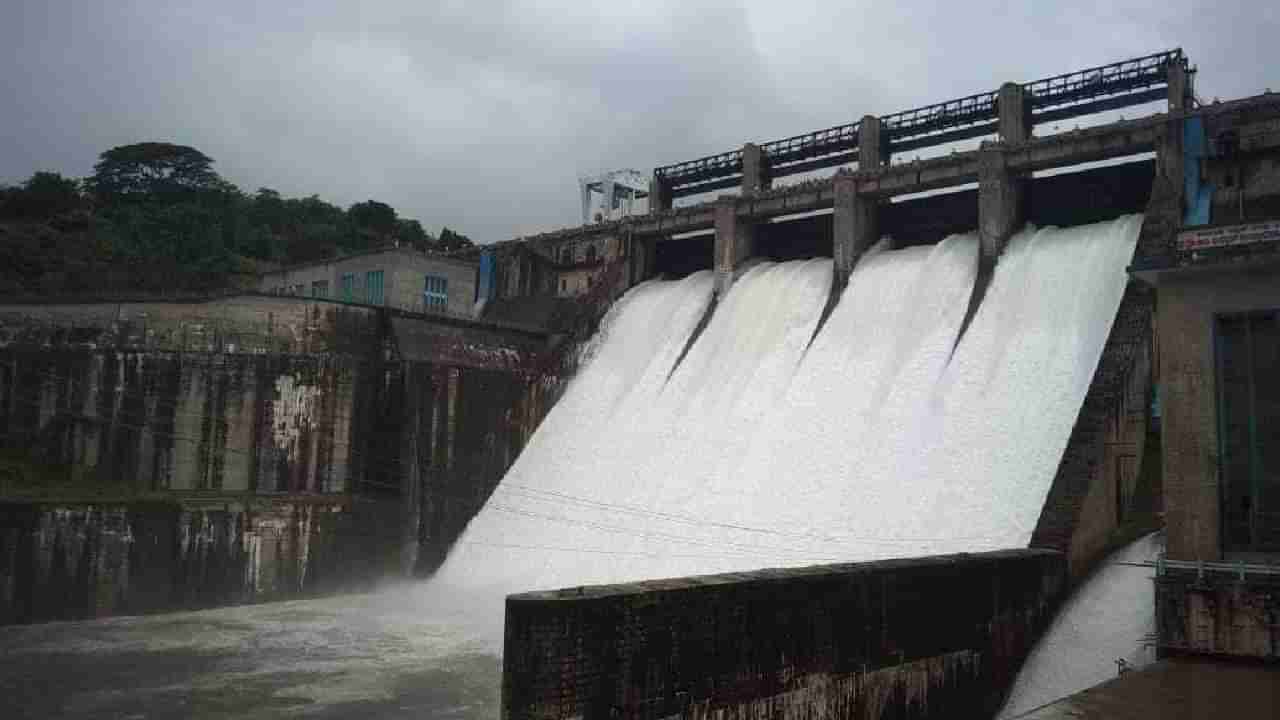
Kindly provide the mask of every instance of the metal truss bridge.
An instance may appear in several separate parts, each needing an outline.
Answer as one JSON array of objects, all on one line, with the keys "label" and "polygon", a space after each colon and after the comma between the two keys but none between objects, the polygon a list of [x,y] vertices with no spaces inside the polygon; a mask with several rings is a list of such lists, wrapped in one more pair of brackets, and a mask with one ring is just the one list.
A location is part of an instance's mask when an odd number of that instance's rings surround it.
[{"label": "metal truss bridge", "polygon": [[[1188,61],[1180,48],[1060,75],[1022,84],[1033,124],[1065,119],[1165,99],[1168,91],[1168,68],[1176,63],[1186,69]],[[997,133],[998,91],[990,91],[880,117],[883,137],[890,152],[900,152]],[[857,162],[860,122],[855,122],[761,144],[772,178]],[[743,151],[739,149],[654,169],[654,176],[670,190],[672,198],[738,186],[743,170]]]}]

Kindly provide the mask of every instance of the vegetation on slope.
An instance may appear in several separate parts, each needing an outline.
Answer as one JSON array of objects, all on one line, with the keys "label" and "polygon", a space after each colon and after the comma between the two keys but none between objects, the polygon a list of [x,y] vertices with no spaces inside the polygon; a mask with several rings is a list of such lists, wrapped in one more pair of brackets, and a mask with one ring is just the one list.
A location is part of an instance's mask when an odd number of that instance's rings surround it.
[{"label": "vegetation on slope", "polygon": [[7,295],[120,294],[160,292],[203,292],[236,286],[237,280],[276,265],[323,259],[397,243],[427,251],[452,251],[472,244],[468,238],[445,227],[437,237],[429,234],[417,220],[400,217],[392,206],[370,199],[344,209],[316,197],[287,198],[267,187],[248,194],[215,173],[212,159],[193,147],[148,141],[103,151],[91,177],[79,180],[48,172],[37,172],[18,186],[0,187],[0,293]]}]

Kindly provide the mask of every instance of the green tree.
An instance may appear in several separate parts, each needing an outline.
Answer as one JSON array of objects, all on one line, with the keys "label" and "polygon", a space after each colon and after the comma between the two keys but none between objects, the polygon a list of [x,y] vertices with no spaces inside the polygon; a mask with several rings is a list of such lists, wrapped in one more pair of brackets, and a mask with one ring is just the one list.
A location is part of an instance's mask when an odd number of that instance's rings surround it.
[{"label": "green tree", "polygon": [[397,218],[396,211],[389,205],[373,200],[368,200],[364,202],[354,204],[350,207],[347,214],[352,223],[357,228],[367,230],[381,236],[392,235],[397,228]]},{"label": "green tree", "polygon": [[19,187],[5,189],[0,199],[0,215],[11,218],[22,219],[46,219],[74,211],[82,207],[82,200],[79,183],[73,179],[63,177],[60,173],[40,171],[35,173]]},{"label": "green tree", "polygon": [[195,148],[168,143],[147,142],[115,147],[102,153],[87,184],[90,190],[99,201],[109,205],[125,200],[180,201],[207,191],[225,191],[230,184],[222,180],[212,169],[213,160]]},{"label": "green tree", "polygon": [[425,230],[419,221],[411,219],[401,219],[396,222],[395,238],[403,245],[422,251],[434,249],[436,242]]},{"label": "green tree", "polygon": [[467,236],[457,233],[444,226],[439,236],[437,244],[440,250],[444,252],[450,252],[469,247],[472,247],[474,243]]}]

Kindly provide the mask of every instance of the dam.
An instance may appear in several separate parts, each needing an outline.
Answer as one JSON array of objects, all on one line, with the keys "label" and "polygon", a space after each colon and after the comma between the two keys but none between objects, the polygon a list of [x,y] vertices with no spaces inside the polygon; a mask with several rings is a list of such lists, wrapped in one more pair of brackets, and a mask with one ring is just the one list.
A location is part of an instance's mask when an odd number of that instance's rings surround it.
[{"label": "dam", "polygon": [[[115,317],[71,333],[58,308],[3,307],[10,372],[0,376],[10,432],[34,415],[57,453],[74,456],[91,424],[129,469],[152,457],[145,490],[106,512],[97,496],[19,498],[0,509],[24,519],[0,538],[4,599],[18,622],[305,597],[329,592],[352,566],[365,584],[397,574],[419,582],[362,599],[303,600],[276,615],[265,605],[244,612],[255,629],[299,617],[296,644],[338,679],[305,697],[356,695],[327,654],[423,680],[409,666],[483,675],[491,693],[484,710],[508,718],[990,717],[1023,712],[1088,686],[1053,662],[1082,649],[1054,634],[1055,614],[1101,596],[1151,609],[1097,631],[1125,634],[1110,648],[1137,664],[1175,653],[1274,659],[1273,489],[1267,463],[1248,457],[1275,426],[1264,375],[1273,331],[1280,99],[1272,93],[1217,104],[1196,101],[1191,62],[1178,49],[999,89],[655,169],[646,213],[483,246],[458,255],[475,264],[477,317],[461,321],[362,303],[270,295],[214,300],[186,309],[217,337],[190,341],[191,318],[167,322],[160,307],[114,308]],[[222,609],[180,620],[130,619],[99,632],[111,648],[134,647],[134,628],[198,629],[199,642],[219,647],[222,623],[252,640]],[[211,436],[188,454],[156,444],[157,419],[171,425],[187,413]],[[87,395],[73,380],[94,353],[146,352],[104,376]],[[1059,123],[1156,102],[1161,112],[1061,132]],[[63,405],[108,407],[114,391],[132,410],[49,426]],[[30,368],[52,351],[64,359],[52,389],[30,399]],[[163,363],[212,362],[172,374],[175,399],[145,381],[158,356]],[[175,579],[141,575],[140,559],[172,544]],[[39,601],[67,588],[94,599],[61,616]],[[189,476],[222,478],[174,488],[157,481],[169,457]],[[235,321],[226,306],[271,308],[268,322]],[[167,520],[158,524],[137,503],[164,499]],[[323,417],[297,398],[340,397]],[[1026,670],[1073,677],[1056,685],[1018,676]],[[1211,445],[1236,462],[1219,476]],[[242,457],[255,482],[241,481],[230,459]],[[177,597],[188,583],[206,589],[200,601]],[[1120,562],[1147,569],[1119,577],[1107,571]],[[1219,400],[1237,414],[1215,426]],[[934,156],[898,162],[906,153],[939,148]],[[1055,649],[1032,651],[1047,629]]]}]

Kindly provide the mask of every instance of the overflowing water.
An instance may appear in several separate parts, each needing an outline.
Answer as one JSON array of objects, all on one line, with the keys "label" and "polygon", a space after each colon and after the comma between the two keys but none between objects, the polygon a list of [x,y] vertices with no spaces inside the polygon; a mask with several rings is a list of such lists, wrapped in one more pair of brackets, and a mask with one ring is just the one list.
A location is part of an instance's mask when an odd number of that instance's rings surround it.
[{"label": "overflowing water", "polygon": [[[830,287],[830,261],[759,264],[739,279],[680,361],[711,302],[711,274],[637,286],[611,311],[580,372],[432,582],[375,594],[147,617],[0,629],[0,696],[13,698],[33,716],[272,717],[290,713],[319,717],[494,717],[498,711],[503,596],[526,590],[709,572],[1023,546],[1031,534],[1121,297],[1140,219],[1128,218],[1097,226],[1022,232],[1002,256],[982,306],[958,346],[955,341],[974,281],[976,240],[957,235],[936,246],[894,251],[877,248],[862,260],[829,319],[814,336]],[[1141,661],[1140,637],[1150,628],[1150,585],[1141,569],[1107,566],[1074,599],[1027,663],[1006,711],[1025,709],[1113,674],[1116,657]],[[1125,558],[1150,555],[1142,544]]]},{"label": "overflowing water", "polygon": [[955,343],[975,278],[977,238],[955,235],[937,245],[899,250],[875,249],[861,260],[831,317],[813,337],[831,286],[830,260],[757,264],[735,283],[683,359],[676,364],[711,300],[710,273],[636,287],[611,311],[584,367],[479,515],[471,523],[432,584],[493,594],[713,572],[1026,546],[1118,308],[1142,218],[1133,217],[1069,229],[1029,229],[1015,236],[1000,261],[982,305],[960,343]]},{"label": "overflowing water", "polygon": [[1025,662],[998,718],[1012,718],[1062,697],[1076,693],[1117,676],[1121,660],[1128,669],[1138,669],[1154,661],[1155,653],[1151,640],[1156,630],[1153,586],[1154,568],[1140,567],[1139,563],[1155,561],[1163,549],[1163,536],[1157,533],[1143,537],[1112,554],[1067,601]]}]

